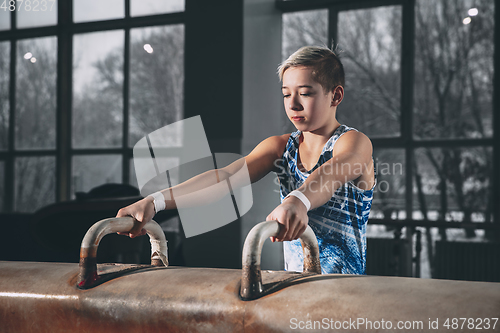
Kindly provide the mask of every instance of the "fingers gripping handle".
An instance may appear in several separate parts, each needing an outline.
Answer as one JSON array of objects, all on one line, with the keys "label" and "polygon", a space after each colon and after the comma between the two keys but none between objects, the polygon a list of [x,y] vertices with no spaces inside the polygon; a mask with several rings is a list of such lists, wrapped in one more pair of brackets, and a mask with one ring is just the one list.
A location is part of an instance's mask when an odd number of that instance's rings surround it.
[{"label": "fingers gripping handle", "polygon": [[[258,224],[251,229],[246,238],[243,249],[242,264],[242,276],[240,294],[243,299],[253,299],[257,297],[263,292],[261,270],[260,264],[261,260],[261,254],[263,245],[266,239],[272,236],[278,236],[281,225],[276,221],[266,221]],[[317,240],[315,234],[308,225],[305,231],[300,238],[304,255],[304,273],[314,273],[321,274],[321,267],[319,257],[319,250]]]},{"label": "fingers gripping handle", "polygon": [[[96,256],[99,243],[104,236],[111,233],[122,232],[128,232],[134,227],[134,221],[132,217],[122,217],[120,218],[110,218],[102,220],[94,224],[87,232],[81,244],[80,257],[80,271],[78,281],[78,287],[87,287],[93,285],[98,280]],[[167,251],[167,242],[162,229],[155,221],[152,220],[145,224],[144,228],[149,236],[151,245],[151,265],[158,266],[168,266]]]}]

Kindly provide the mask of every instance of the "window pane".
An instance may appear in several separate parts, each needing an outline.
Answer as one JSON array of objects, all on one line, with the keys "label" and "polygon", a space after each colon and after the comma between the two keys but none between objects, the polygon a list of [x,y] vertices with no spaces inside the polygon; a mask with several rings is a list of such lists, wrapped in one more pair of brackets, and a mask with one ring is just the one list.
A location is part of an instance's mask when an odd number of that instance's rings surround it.
[{"label": "window pane", "polygon": [[183,114],[184,80],[184,25],[172,25],[163,27],[132,29],[131,34],[130,77],[130,124],[129,145],[134,146],[136,142],[149,133],[166,125],[182,119]]},{"label": "window pane", "polygon": [[129,184],[137,188],[139,188],[138,185],[137,177],[136,175],[134,161],[133,159],[129,159],[129,171],[130,169],[129,178]]},{"label": "window pane", "polygon": [[415,158],[416,164],[414,178],[414,209],[413,218],[417,219],[440,220],[463,222],[490,222],[493,204],[492,185],[491,181],[493,157],[491,147],[478,147],[476,148],[420,148],[415,151]]},{"label": "window pane", "polygon": [[4,204],[5,192],[5,185],[4,187],[5,177],[4,173],[5,171],[5,163],[4,161],[0,161],[0,212],[3,212],[5,203]]},{"label": "window pane", "polygon": [[304,11],[300,12],[288,13],[283,15],[283,25],[282,56],[283,60],[287,59],[293,52],[297,51],[300,47],[314,45],[321,46],[328,45],[328,9],[322,9],[320,10]]},{"label": "window pane", "polygon": [[[179,166],[178,168],[180,162],[179,158],[171,157],[173,158],[164,158],[162,163],[165,163],[166,169],[168,172],[168,176],[172,185],[178,184],[180,179],[179,174]],[[139,188],[136,174],[135,169],[134,160],[130,158],[129,164],[130,162],[129,168],[130,166],[129,184],[141,190],[141,188]]]},{"label": "window pane", "polygon": [[[298,12],[283,14],[282,33],[282,59],[285,60],[293,53],[303,46],[323,46],[328,45],[328,9],[322,9],[320,10],[315,10]],[[281,114],[282,132],[292,132],[296,130],[284,111]]]},{"label": "window pane", "polygon": [[163,0],[131,0],[130,4],[131,8],[131,16],[155,15],[158,14],[178,12],[185,10],[185,0],[171,0],[167,1]]},{"label": "window pane", "polygon": [[[377,175],[377,184],[374,191],[372,206],[370,213],[370,219],[388,219],[401,220],[406,218],[405,203],[405,173],[405,154],[404,149],[375,149],[373,153]],[[376,238],[394,238],[394,228],[379,224],[374,224],[368,223],[366,231],[367,237]],[[405,229],[404,227],[401,230],[404,235]]]},{"label": "window pane", "polygon": [[15,147],[21,149],[44,149],[55,148],[56,126],[55,118],[56,110],[57,52],[57,40],[54,36],[44,38],[17,41],[16,108],[15,113]]},{"label": "window pane", "polygon": [[55,158],[50,155],[45,157],[26,157],[16,158],[15,163],[15,185],[14,210],[17,212],[33,212],[42,207],[55,202]]},{"label": "window pane", "polygon": [[400,6],[393,6],[343,12],[339,13],[338,35],[340,54],[344,67],[346,79],[345,94],[343,101],[337,110],[337,117],[340,122],[355,127],[370,136],[387,137],[400,135],[400,120],[401,116],[400,99],[402,10]]},{"label": "window pane", "polygon": [[[415,59],[414,124],[414,134],[419,139],[439,138],[479,138],[492,136],[493,57],[494,43],[494,1],[486,0],[427,0],[416,2]],[[475,16],[469,17],[468,10],[472,7],[476,7],[479,13]],[[467,16],[470,23],[464,25],[464,20]]]},{"label": "window pane", "polygon": [[377,184],[374,191],[374,196],[370,214],[370,218],[401,219],[406,219],[405,206],[405,153],[403,149],[375,149],[373,155],[377,173]]},{"label": "window pane", "polygon": [[0,150],[5,150],[8,146],[8,136],[9,114],[10,105],[9,100],[9,86],[10,82],[9,78],[10,68],[10,42],[0,42]]},{"label": "window pane", "polygon": [[[431,278],[436,277],[436,270],[439,270],[438,263],[434,264],[434,267],[431,267],[431,263],[434,263],[441,256],[437,254],[436,245],[436,241],[444,241],[442,232],[439,228],[433,227],[431,228],[417,227],[416,230],[420,231],[421,235],[420,272],[420,278]],[[457,242],[463,243],[466,242],[485,242],[485,230],[476,230],[472,232],[472,235],[468,235],[465,229],[447,228],[446,231],[446,241],[450,244]],[[484,267],[479,266],[477,268],[484,271]],[[474,257],[470,256],[467,261]],[[432,252],[432,256],[428,255]]]},{"label": "window pane", "polygon": [[11,26],[11,12],[7,10],[5,11],[2,9],[0,9],[0,30],[9,30]]},{"label": "window pane", "polygon": [[72,164],[72,188],[73,198],[75,192],[88,192],[93,188],[106,183],[122,183],[122,155],[84,155],[82,156],[74,156]]},{"label": "window pane", "polygon": [[90,21],[105,20],[112,19],[123,18],[125,14],[124,4],[124,0],[108,0],[104,1],[98,0],[73,0],[73,12],[74,22],[81,22]]},{"label": "window pane", "polygon": [[16,5],[17,25],[18,28],[36,27],[42,26],[55,25],[57,24],[57,19],[58,5],[57,0],[25,0],[21,2],[18,1]]},{"label": "window pane", "polygon": [[73,126],[72,141],[73,147],[79,148],[112,147],[119,147],[122,143],[123,99],[123,85],[124,31],[114,31],[83,34],[74,36],[73,73],[73,115],[72,120]]}]

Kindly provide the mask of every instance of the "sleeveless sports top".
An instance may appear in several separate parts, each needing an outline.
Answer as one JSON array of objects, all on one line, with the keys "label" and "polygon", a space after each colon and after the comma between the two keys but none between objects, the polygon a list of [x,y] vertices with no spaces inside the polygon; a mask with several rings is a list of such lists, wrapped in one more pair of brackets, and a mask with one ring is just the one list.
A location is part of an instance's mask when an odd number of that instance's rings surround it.
[{"label": "sleeveless sports top", "polygon": [[[320,260],[323,274],[333,273],[354,274],[365,274],[366,268],[366,226],[372,202],[374,185],[370,190],[363,190],[357,187],[351,182],[347,182],[334,193],[330,200],[323,205],[308,212],[309,224],[317,237],[320,253]],[[341,124],[324,146],[318,161],[312,170],[305,172],[300,171],[297,166],[300,131],[296,131],[290,135],[282,158],[280,170],[278,176],[280,183],[280,190],[281,202],[292,191],[300,187],[311,173],[332,157],[333,148],[337,140],[345,133],[351,130],[357,130]],[[283,242],[284,250],[285,270],[303,272],[303,251],[299,239]]]}]

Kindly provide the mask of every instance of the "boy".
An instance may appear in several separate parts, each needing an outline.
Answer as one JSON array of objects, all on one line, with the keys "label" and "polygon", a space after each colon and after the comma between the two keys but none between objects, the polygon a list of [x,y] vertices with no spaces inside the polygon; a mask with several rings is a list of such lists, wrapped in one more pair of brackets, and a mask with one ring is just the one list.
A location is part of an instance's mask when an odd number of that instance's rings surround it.
[{"label": "boy", "polygon": [[[344,73],[342,64],[336,55],[328,48],[316,47],[303,47],[290,56],[278,69],[287,116],[298,130],[294,133],[271,137],[264,140],[245,158],[251,182],[256,182],[272,171],[277,172],[280,182],[280,193],[282,202],[267,216],[266,220],[275,220],[282,225],[280,232],[272,241],[284,241],[285,270],[302,271],[303,259],[299,238],[309,224],[317,236],[323,273],[365,274],[366,265],[366,240],[365,231],[372,200],[375,177],[371,141],[362,133],[339,123],[336,119],[336,110],[344,95]],[[170,189],[165,189],[120,210],[116,217],[132,216],[139,222],[129,233],[130,238],[143,234],[142,227],[159,209],[175,207],[175,200],[170,199]],[[217,171],[220,179],[231,173],[231,166]],[[194,183],[191,179],[177,187],[192,188]],[[197,182],[204,183],[204,176],[208,172],[197,177]]]}]

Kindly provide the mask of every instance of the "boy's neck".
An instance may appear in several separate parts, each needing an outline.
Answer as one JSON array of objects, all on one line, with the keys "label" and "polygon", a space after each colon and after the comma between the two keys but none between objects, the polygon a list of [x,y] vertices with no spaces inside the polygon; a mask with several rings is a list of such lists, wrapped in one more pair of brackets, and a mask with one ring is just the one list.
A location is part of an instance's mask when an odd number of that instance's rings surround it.
[{"label": "boy's neck", "polygon": [[301,143],[306,142],[306,146],[311,150],[322,149],[325,143],[328,141],[335,131],[341,124],[335,119],[331,126],[326,127],[313,131],[306,131],[302,133]]}]

